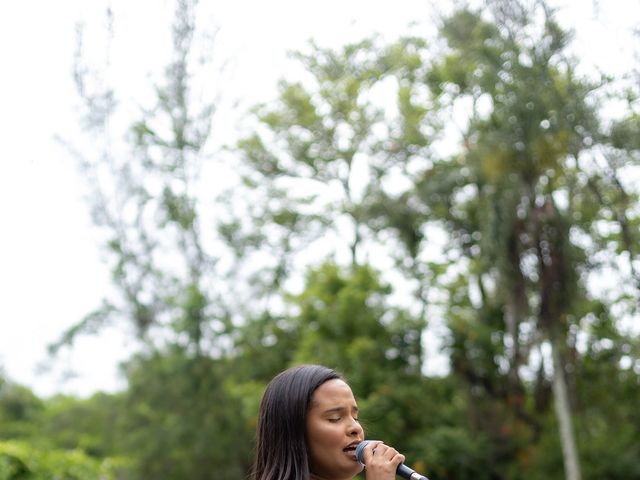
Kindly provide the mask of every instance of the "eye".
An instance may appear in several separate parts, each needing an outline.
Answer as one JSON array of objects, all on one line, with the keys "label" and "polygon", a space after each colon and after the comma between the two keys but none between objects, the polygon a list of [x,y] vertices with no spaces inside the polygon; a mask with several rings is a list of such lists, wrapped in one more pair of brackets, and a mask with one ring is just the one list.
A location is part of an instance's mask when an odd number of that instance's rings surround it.
[{"label": "eye", "polygon": [[338,423],[340,420],[340,418],[328,418],[329,422],[334,423]]}]

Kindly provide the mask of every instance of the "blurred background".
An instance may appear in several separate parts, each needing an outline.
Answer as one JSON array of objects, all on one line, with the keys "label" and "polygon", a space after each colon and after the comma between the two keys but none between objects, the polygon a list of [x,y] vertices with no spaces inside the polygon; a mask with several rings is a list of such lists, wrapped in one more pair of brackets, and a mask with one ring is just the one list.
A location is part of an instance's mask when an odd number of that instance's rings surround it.
[{"label": "blurred background", "polygon": [[0,92],[3,155],[0,173],[0,213],[5,225],[0,251],[0,479],[239,479],[250,475],[258,404],[266,383],[279,371],[299,363],[321,363],[344,372],[358,400],[368,438],[381,438],[405,453],[409,464],[432,479],[640,479],[640,229],[640,62],[635,19],[640,18],[640,1],[498,0],[459,2],[404,0],[391,7],[383,2],[239,1],[225,5],[189,0],[27,2],[0,5],[0,47],[6,68]]}]

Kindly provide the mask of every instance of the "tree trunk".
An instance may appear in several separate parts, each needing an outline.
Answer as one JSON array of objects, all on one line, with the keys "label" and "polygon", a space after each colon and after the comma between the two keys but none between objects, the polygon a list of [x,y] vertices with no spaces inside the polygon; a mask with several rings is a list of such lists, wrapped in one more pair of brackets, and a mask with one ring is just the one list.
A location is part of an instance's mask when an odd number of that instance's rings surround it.
[{"label": "tree trunk", "polygon": [[550,335],[552,352],[553,368],[553,381],[552,388],[557,419],[558,419],[565,472],[565,476],[567,480],[581,480],[581,473],[573,427],[572,423],[571,410],[569,402],[567,385],[565,377],[564,368],[560,353],[560,346],[555,334]]}]

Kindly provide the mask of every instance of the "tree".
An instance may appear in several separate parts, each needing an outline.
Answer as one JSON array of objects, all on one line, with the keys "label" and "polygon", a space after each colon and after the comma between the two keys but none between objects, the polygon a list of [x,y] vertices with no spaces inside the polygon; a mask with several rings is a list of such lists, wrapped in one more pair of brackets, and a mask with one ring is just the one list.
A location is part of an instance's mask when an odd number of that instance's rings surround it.
[{"label": "tree", "polygon": [[[393,83],[397,106],[385,121],[389,129],[371,121],[357,138],[373,138],[362,151],[369,175],[358,208],[358,231],[367,231],[369,241],[394,239],[406,248],[392,252],[406,276],[419,283],[416,292],[423,305],[447,319],[452,369],[467,386],[471,427],[488,435],[498,478],[507,478],[515,457],[534,456],[550,425],[559,428],[566,478],[581,478],[572,406],[576,401],[576,374],[585,353],[575,339],[593,323],[593,310],[608,318],[614,310],[633,311],[636,297],[627,290],[615,297],[591,288],[591,280],[605,271],[615,270],[621,283],[626,275],[619,265],[624,256],[635,257],[631,226],[637,222],[637,193],[624,187],[611,163],[601,169],[601,153],[610,150],[614,132],[619,140],[634,123],[628,119],[608,131],[602,122],[600,108],[606,100],[607,79],[587,80],[576,73],[576,60],[567,53],[571,37],[558,24],[546,2],[487,1],[485,11],[462,8],[443,19],[440,38],[431,44],[411,38],[383,48],[363,43],[341,55],[315,49],[316,60],[304,64],[312,80],[295,84],[283,83],[280,108],[260,112],[257,117],[268,134],[258,133],[241,145],[253,169],[247,185],[272,187],[277,192],[262,203],[287,210],[290,218],[300,218],[291,188],[285,192],[287,179],[303,175],[331,181],[318,174],[316,150],[332,152],[321,165],[339,164],[344,155],[326,146],[326,128],[345,119],[339,110],[320,107],[337,91],[340,105],[364,105],[362,85],[370,93],[386,81]],[[447,116],[460,125],[460,132],[445,131],[447,138],[459,138],[458,148],[452,155],[437,149],[438,128]],[[326,77],[318,64],[355,77],[345,99],[339,79]],[[443,255],[434,262],[428,236],[438,230],[447,236]],[[260,215],[280,228],[285,239],[311,231],[274,221],[275,215]],[[554,405],[557,424],[543,416]],[[333,210],[336,219],[345,213],[343,205]],[[393,64],[391,52],[401,52],[401,60]],[[428,299],[444,299],[440,308]],[[631,259],[631,279],[637,276]]]},{"label": "tree", "polygon": [[227,480],[241,477],[249,471],[252,459],[251,443],[254,434],[243,409],[243,399],[233,387],[240,381],[229,374],[234,370],[230,362],[203,356],[193,359],[178,347],[173,347],[168,351],[138,356],[130,361],[127,367],[129,388],[124,396],[125,410],[120,440],[123,448],[132,458],[134,474],[133,478],[139,479],[154,478],[172,480],[188,478],[204,480],[213,478]]},{"label": "tree", "polygon": [[28,388],[17,384],[1,377],[0,378],[0,424],[2,424],[2,430],[0,430],[0,439],[23,438],[33,433],[37,432],[36,422],[44,408],[43,402]]},{"label": "tree", "polygon": [[38,434],[29,437],[30,442],[40,441],[45,448],[52,448],[64,450],[76,450],[81,451],[95,459],[107,459],[111,462],[119,463],[123,467],[128,461],[130,453],[123,445],[126,432],[122,422],[127,416],[122,394],[97,393],[85,400],[65,395],[57,395],[45,401],[43,410],[37,422],[38,428]]},{"label": "tree", "polygon": [[[325,264],[316,270],[309,272],[304,291],[291,299],[297,313],[290,319],[299,330],[297,347],[293,359],[294,363],[326,363],[346,373],[354,390],[366,397],[389,382],[390,373],[394,372],[395,382],[418,378],[422,361],[422,351],[420,336],[423,327],[421,319],[412,317],[408,312],[392,307],[385,301],[391,294],[390,287],[381,283],[376,272],[366,265],[358,266],[351,271],[344,272],[334,264]],[[371,369],[369,365],[377,365],[377,369]]]},{"label": "tree", "polygon": [[[97,330],[109,322],[124,320],[129,322],[143,341],[152,344],[160,337],[169,335],[170,341],[186,342],[194,355],[213,349],[218,336],[225,328],[226,308],[214,279],[222,272],[217,267],[217,257],[223,246],[212,241],[208,245],[203,241],[200,190],[202,163],[208,158],[207,147],[216,105],[210,101],[202,102],[193,88],[193,77],[197,62],[194,36],[198,39],[195,21],[197,1],[181,0],[176,3],[172,32],[173,52],[162,82],[155,87],[155,103],[131,126],[127,137],[130,147],[122,150],[111,134],[117,122],[117,96],[109,85],[103,85],[104,77],[95,78],[82,53],[82,37],[79,38],[75,75],[78,92],[84,104],[84,121],[86,132],[102,150],[96,156],[71,147],[88,182],[93,221],[104,233],[116,294],[105,299],[102,306],[68,331],[53,349],[69,344],[78,333]],[[198,43],[204,50],[205,60],[211,61],[211,43]],[[109,36],[114,22],[113,12],[108,10]],[[162,334],[148,335],[154,329]]]},{"label": "tree", "polygon": [[[600,182],[604,173],[596,168],[598,151],[593,142],[604,137],[597,117],[598,84],[576,76],[575,63],[565,52],[570,38],[553,19],[553,12],[545,4],[491,1],[484,12],[462,9],[443,21],[441,33],[446,45],[444,52],[433,60],[427,81],[440,101],[453,107],[467,106],[462,148],[452,157],[439,160],[423,174],[409,198],[421,207],[415,213],[425,212],[425,224],[436,221],[444,225],[451,238],[449,253],[457,267],[462,262],[469,274],[450,275],[450,306],[447,313],[452,330],[452,360],[454,369],[467,378],[474,389],[504,400],[517,416],[531,423],[525,409],[521,370],[532,362],[531,349],[541,344],[549,347],[550,358],[540,360],[540,369],[548,359],[553,367],[552,386],[567,478],[581,479],[570,402],[572,378],[566,378],[580,361],[573,334],[588,317],[585,307],[593,307],[598,294],[585,288],[586,276],[600,269],[591,260],[601,241],[597,225],[608,218],[608,207],[579,185],[597,182],[609,193],[618,196],[612,182]],[[593,239],[593,243],[579,241],[579,237]],[[475,303],[467,298],[475,291]]]},{"label": "tree", "polygon": [[[116,293],[66,337],[120,318],[135,326],[145,348],[124,366],[130,386],[119,397],[89,404],[53,404],[47,432],[76,412],[92,432],[91,408],[102,409],[93,419],[108,419],[112,400],[123,409],[113,433],[130,457],[132,478],[237,478],[249,469],[250,452],[233,448],[237,442],[250,445],[262,388],[274,374],[297,362],[322,362],[345,372],[361,402],[369,434],[392,441],[433,478],[549,478],[565,468],[567,478],[635,478],[636,431],[637,340],[620,328],[619,320],[637,311],[637,192],[625,180],[625,173],[637,163],[635,96],[630,94],[629,114],[608,126],[599,109],[616,87],[605,79],[588,80],[577,74],[577,60],[567,54],[570,38],[544,2],[521,3],[492,0],[483,11],[463,8],[444,18],[437,39],[404,38],[385,46],[376,37],[332,51],[313,44],[295,57],[303,68],[299,80],[282,81],[277,101],[257,107],[251,118],[256,129],[242,140],[235,159],[243,184],[230,190],[215,212],[218,221],[206,230],[199,188],[213,106],[194,114],[190,79],[196,3],[179,2],[174,27],[175,57],[157,94],[157,102],[132,128],[126,155],[108,147],[96,162],[80,156],[94,187],[95,220],[107,234]],[[424,375],[426,318],[442,319],[447,328],[445,341],[451,369],[439,378]],[[92,133],[109,133],[116,95],[108,89],[93,96],[81,67],[77,82],[87,104]],[[87,432],[80,442],[69,431],[51,436],[67,446],[79,445],[96,455],[111,454],[111,440],[100,441]],[[592,286],[594,277],[615,272],[617,288],[602,292]],[[625,407],[614,408],[603,392],[614,391]],[[613,430],[617,430],[616,453],[604,452]],[[436,233],[445,239],[440,253],[433,238]]]},{"label": "tree", "polygon": [[[274,268],[274,286],[292,274],[290,265],[308,265],[309,252],[326,248],[315,239],[329,240],[335,246],[325,253],[348,259],[353,266],[377,255],[371,250],[372,236],[364,208],[370,178],[390,167],[388,159],[374,154],[380,147],[381,138],[387,138],[387,142],[410,142],[418,148],[427,145],[426,127],[416,127],[423,119],[426,110],[414,106],[410,99],[411,85],[400,86],[401,108],[414,122],[387,114],[378,102],[386,94],[381,84],[398,80],[391,73],[400,69],[407,72],[405,80],[414,73],[418,39],[409,39],[385,49],[375,37],[335,50],[322,48],[311,42],[306,52],[292,55],[303,68],[299,80],[283,80],[279,85],[279,95],[275,102],[257,106],[253,113],[254,131],[239,142],[244,185],[232,198],[238,212],[234,221],[229,223],[229,232],[236,241],[241,238],[255,239],[254,248],[273,253],[280,261]],[[242,202],[242,198],[251,198],[251,203]]]},{"label": "tree", "polygon": [[[235,450],[232,444],[246,433],[241,424],[235,427],[240,433],[233,436],[230,420],[237,417],[235,398],[226,390],[223,361],[232,329],[233,296],[228,294],[234,267],[222,261],[227,247],[215,234],[215,221],[207,226],[203,212],[215,204],[215,192],[207,204],[202,195],[206,188],[202,172],[205,161],[220,172],[222,161],[213,162],[209,149],[216,103],[207,94],[202,98],[196,89],[197,81],[210,81],[195,77],[202,62],[212,62],[213,41],[197,28],[197,0],[177,0],[171,33],[173,49],[162,80],[154,87],[153,102],[129,128],[122,142],[110,135],[117,124],[117,92],[101,84],[107,76],[94,78],[79,45],[75,74],[76,85],[83,104],[86,130],[98,147],[98,156],[73,150],[88,181],[93,220],[106,237],[105,245],[112,272],[114,291],[100,307],[67,332],[53,350],[69,345],[78,334],[97,330],[110,323],[121,322],[134,329],[141,351],[123,366],[129,386],[122,396],[120,416],[115,434],[130,458],[133,478],[210,478],[214,471],[217,478],[237,478],[248,469],[247,453],[238,452],[236,460],[228,457]],[[107,17],[110,36],[116,16],[109,9]]]}]

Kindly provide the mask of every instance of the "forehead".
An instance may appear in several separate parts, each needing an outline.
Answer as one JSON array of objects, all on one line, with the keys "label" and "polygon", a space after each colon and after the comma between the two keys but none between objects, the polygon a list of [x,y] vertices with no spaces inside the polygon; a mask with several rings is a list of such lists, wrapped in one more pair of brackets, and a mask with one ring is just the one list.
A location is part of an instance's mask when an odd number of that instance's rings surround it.
[{"label": "forehead", "polygon": [[351,389],[346,382],[340,379],[333,379],[324,383],[313,393],[311,401],[311,408],[318,407],[339,406],[344,404],[355,405],[356,402]]}]

